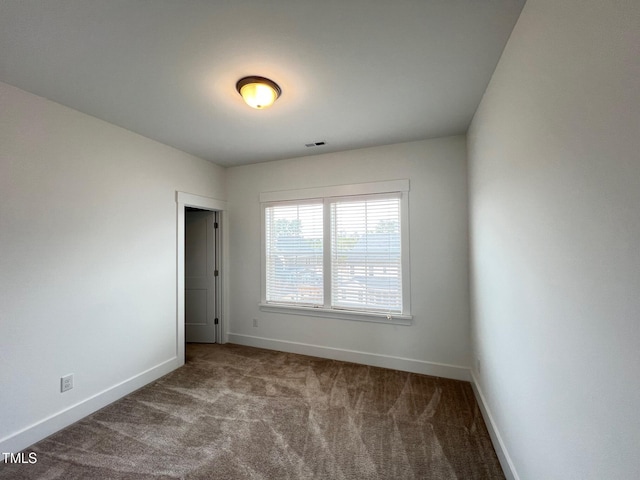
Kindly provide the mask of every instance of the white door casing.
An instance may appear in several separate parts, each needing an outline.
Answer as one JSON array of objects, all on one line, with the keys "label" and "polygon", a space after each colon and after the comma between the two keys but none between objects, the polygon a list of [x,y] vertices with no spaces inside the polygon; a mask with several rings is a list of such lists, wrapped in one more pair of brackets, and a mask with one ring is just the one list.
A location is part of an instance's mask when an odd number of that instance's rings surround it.
[{"label": "white door casing", "polygon": [[217,212],[219,227],[217,231],[217,256],[219,275],[217,279],[217,306],[219,323],[218,324],[218,343],[225,343],[227,339],[226,323],[229,315],[228,310],[229,301],[227,279],[225,273],[225,269],[228,262],[228,251],[226,247],[229,243],[228,232],[228,204],[224,201],[191,193],[176,191],[176,255],[177,273],[176,292],[176,354],[181,366],[185,362],[185,267],[184,263],[185,257],[184,233],[185,229],[185,208],[190,207]]}]

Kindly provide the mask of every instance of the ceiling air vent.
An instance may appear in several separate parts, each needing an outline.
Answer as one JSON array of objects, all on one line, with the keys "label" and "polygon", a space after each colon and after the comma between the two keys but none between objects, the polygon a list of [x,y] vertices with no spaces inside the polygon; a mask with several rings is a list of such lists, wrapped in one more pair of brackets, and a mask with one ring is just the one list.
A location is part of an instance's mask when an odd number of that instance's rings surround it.
[{"label": "ceiling air vent", "polygon": [[326,145],[326,142],[322,141],[318,142],[310,143],[305,144],[306,147],[313,147],[322,146]]}]

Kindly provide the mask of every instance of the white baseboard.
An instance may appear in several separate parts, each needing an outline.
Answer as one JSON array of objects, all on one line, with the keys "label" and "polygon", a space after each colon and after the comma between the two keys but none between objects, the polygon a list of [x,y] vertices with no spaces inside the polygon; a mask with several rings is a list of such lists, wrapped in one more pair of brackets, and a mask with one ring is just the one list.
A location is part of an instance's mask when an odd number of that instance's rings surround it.
[{"label": "white baseboard", "polygon": [[344,361],[428,375],[466,381],[471,381],[470,368],[464,367],[386,355],[329,347],[274,339],[233,333],[228,333],[228,342],[248,346],[331,359]]},{"label": "white baseboard", "polygon": [[176,356],[159,364],[124,381],[31,425],[0,440],[0,452],[16,453],[89,415],[172,371],[183,364]]},{"label": "white baseboard", "polygon": [[470,371],[472,379],[471,382],[473,390],[489,432],[495,450],[507,480],[521,480],[510,457],[497,427],[480,386],[473,371]]}]

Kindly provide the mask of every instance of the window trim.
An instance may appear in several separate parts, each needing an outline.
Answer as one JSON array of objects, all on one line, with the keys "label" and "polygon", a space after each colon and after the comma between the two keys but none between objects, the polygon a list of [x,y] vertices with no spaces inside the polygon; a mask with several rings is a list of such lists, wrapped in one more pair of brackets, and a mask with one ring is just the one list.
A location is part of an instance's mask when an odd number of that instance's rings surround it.
[{"label": "window trim", "polygon": [[[409,190],[409,179],[322,187],[283,191],[260,192],[261,232],[261,299],[259,306],[260,310],[268,312],[330,318],[402,325],[412,325],[412,318],[410,305],[411,293],[410,277],[409,210],[408,194]],[[285,204],[324,201],[324,243],[323,261],[325,266],[330,262],[328,238],[329,232],[327,215],[330,215],[328,205],[334,197],[357,197],[390,193],[400,193],[400,208],[402,267],[402,313],[393,313],[375,312],[328,307],[330,286],[327,290],[327,283],[331,281],[328,274],[323,275],[325,306],[311,306],[282,304],[266,301],[266,233],[265,210],[269,206]]]}]

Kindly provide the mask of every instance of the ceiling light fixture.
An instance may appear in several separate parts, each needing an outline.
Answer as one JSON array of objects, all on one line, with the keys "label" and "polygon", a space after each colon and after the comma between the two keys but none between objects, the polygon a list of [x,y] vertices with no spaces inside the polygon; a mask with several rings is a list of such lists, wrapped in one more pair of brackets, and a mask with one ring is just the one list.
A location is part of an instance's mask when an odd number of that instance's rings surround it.
[{"label": "ceiling light fixture", "polygon": [[281,95],[281,89],[276,83],[269,79],[257,76],[248,76],[237,81],[236,88],[238,92],[249,106],[256,109],[262,109],[268,107],[274,103],[277,98]]}]

